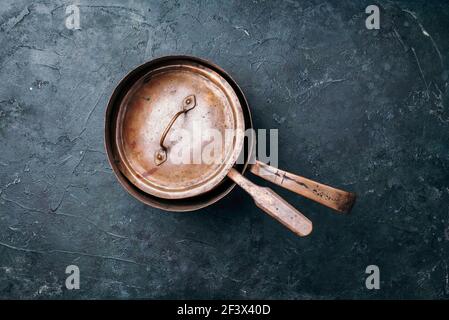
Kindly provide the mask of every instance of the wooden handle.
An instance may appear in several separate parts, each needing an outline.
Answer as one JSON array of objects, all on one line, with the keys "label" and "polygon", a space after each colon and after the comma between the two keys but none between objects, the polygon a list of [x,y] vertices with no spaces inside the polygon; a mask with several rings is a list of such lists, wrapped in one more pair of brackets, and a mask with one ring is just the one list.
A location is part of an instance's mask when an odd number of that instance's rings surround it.
[{"label": "wooden handle", "polygon": [[312,229],[312,222],[273,191],[270,188],[262,187],[256,185],[244,177],[237,171],[235,169],[231,169],[227,176],[230,178],[252,196],[257,206],[276,219],[296,234],[300,236],[305,236],[311,233]]},{"label": "wooden handle", "polygon": [[348,213],[351,209],[355,201],[356,197],[354,193],[348,192],[331,187],[314,181],[270,166],[261,162],[258,161],[250,167],[250,171],[254,174],[262,178],[319,203],[343,213]]}]

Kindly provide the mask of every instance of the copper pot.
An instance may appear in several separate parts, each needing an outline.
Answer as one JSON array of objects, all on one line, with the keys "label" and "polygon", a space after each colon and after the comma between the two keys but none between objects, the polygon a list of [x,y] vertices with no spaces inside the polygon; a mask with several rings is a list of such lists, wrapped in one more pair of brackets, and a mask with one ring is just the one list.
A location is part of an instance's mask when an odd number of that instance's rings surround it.
[{"label": "copper pot", "polygon": [[[170,211],[191,211],[210,205],[225,196],[237,184],[248,192],[260,208],[300,236],[308,235],[312,230],[312,222],[270,189],[257,186],[242,175],[249,166],[252,173],[290,190],[341,212],[349,212],[355,199],[354,195],[275,168],[257,161],[251,163],[255,141],[254,136],[250,135],[245,139],[244,130],[253,128],[249,106],[242,91],[235,82],[224,70],[209,62],[198,58],[186,56],[167,56],[150,61],[134,69],[121,81],[110,98],[105,117],[105,143],[108,157],[113,170],[122,186],[134,197],[148,205]],[[169,140],[177,129],[189,133],[199,126],[213,129],[223,136],[231,132],[227,140],[210,154],[212,161],[175,162],[176,148],[188,146],[190,155],[197,156],[205,142],[192,143],[184,134]]]}]

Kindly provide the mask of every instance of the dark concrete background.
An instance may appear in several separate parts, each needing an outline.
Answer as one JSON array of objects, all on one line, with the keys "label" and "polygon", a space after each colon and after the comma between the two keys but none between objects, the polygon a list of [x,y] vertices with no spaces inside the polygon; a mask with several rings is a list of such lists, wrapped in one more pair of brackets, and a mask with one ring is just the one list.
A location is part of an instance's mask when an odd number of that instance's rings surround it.
[{"label": "dark concrete background", "polygon": [[[81,30],[71,31],[65,27],[65,7],[73,2],[8,0],[0,4],[0,298],[255,298],[292,299],[325,298],[449,298],[449,122],[448,95],[449,5],[443,2],[392,1],[377,3],[381,8],[381,30],[365,29],[365,9],[372,1],[131,1],[80,1]],[[134,67],[150,59],[167,54],[191,54],[214,61],[232,74],[248,96],[256,128],[279,128],[279,167],[359,194],[352,215],[344,216],[276,187],[272,187],[314,222],[314,234],[300,239],[259,210],[242,190],[235,189],[228,197],[206,209],[191,213],[168,213],[142,205],[123,190],[110,170],[103,147],[103,116],[107,100],[119,80]],[[81,289],[72,292],[65,289],[65,268],[72,263],[81,268]],[[365,268],[372,263],[381,267],[381,290],[365,289]]]}]

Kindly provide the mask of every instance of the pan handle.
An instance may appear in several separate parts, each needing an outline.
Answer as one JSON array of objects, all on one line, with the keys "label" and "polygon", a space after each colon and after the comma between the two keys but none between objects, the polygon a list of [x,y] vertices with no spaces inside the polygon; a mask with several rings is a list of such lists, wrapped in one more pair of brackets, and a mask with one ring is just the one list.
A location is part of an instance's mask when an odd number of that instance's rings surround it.
[{"label": "pan handle", "polygon": [[300,212],[293,207],[273,191],[270,188],[262,187],[256,185],[247,179],[236,170],[232,168],[228,174],[229,179],[230,178],[252,196],[257,206],[276,219],[296,234],[300,236],[306,236],[311,233],[313,227],[311,221]]},{"label": "pan handle", "polygon": [[278,169],[258,161],[255,164],[251,165],[250,170],[252,173],[264,179],[287,189],[305,197],[342,213],[349,213],[355,201],[356,197],[355,193],[348,192],[328,186],[306,178]]}]

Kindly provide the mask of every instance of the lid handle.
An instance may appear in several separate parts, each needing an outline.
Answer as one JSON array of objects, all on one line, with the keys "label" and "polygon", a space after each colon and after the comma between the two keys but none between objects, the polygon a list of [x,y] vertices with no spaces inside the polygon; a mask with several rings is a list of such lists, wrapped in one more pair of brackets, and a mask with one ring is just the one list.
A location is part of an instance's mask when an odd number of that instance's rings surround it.
[{"label": "lid handle", "polygon": [[185,113],[192,109],[196,106],[196,100],[195,95],[190,95],[183,99],[182,105],[182,109],[175,114],[164,130],[160,139],[160,149],[157,150],[155,154],[155,164],[159,166],[167,160],[167,148],[164,144],[165,139],[168,133],[175,122],[180,115]]}]

